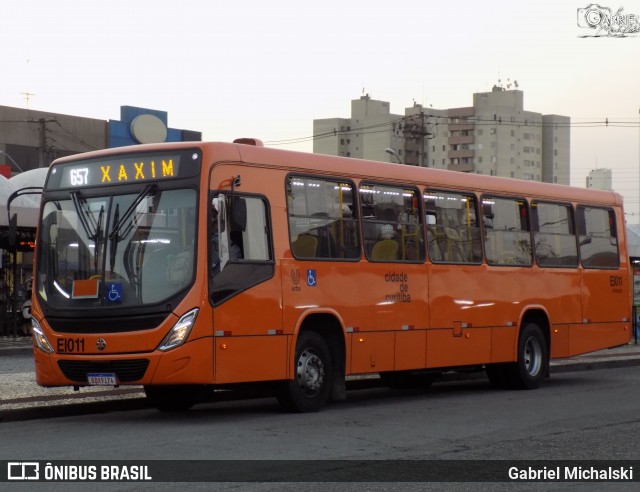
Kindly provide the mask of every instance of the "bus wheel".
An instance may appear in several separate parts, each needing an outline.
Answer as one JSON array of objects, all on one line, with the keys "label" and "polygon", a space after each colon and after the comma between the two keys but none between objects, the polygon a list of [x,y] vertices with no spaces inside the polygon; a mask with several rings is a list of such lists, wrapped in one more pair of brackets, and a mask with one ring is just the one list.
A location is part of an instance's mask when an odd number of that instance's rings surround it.
[{"label": "bus wheel", "polygon": [[151,405],[161,411],[173,412],[186,411],[190,409],[195,403],[197,403],[202,391],[202,387],[194,385],[156,385],[152,386],[144,386],[144,390],[147,398]]},{"label": "bus wheel", "polygon": [[486,372],[491,385],[497,388],[506,388],[509,386],[508,369],[509,364],[491,364],[486,366]]},{"label": "bus wheel", "polygon": [[541,385],[546,373],[549,361],[548,357],[546,340],[539,326],[535,323],[529,322],[525,326],[520,335],[518,346],[518,358],[516,363],[512,367],[510,377],[513,387],[520,389],[533,389],[537,388]]},{"label": "bus wheel", "polygon": [[297,412],[313,412],[318,410],[325,404],[329,397],[332,385],[333,372],[331,356],[325,340],[318,334],[312,331],[301,332],[296,346],[294,379],[283,382],[277,394],[279,403],[287,410]]}]

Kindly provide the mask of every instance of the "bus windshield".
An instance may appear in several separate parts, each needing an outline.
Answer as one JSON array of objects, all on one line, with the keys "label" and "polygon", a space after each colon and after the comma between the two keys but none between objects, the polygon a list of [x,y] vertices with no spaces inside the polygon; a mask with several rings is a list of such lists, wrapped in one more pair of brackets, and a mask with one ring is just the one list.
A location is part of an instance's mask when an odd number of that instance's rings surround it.
[{"label": "bus windshield", "polygon": [[196,209],[196,191],[192,189],[161,190],[151,184],[138,193],[120,195],[84,196],[80,191],[73,191],[64,199],[49,200],[44,203],[39,239],[37,290],[39,297],[50,307],[59,309],[125,307],[142,306],[160,303],[178,294],[192,283],[194,275]]}]

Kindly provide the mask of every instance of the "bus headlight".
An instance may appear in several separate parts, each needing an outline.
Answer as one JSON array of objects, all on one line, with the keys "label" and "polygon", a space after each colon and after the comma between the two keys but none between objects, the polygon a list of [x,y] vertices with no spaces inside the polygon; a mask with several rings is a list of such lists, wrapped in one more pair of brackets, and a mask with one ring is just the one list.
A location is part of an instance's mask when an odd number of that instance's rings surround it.
[{"label": "bus headlight", "polygon": [[158,347],[158,350],[165,351],[169,350],[183,344],[188,337],[194,325],[199,309],[195,308],[182,316],[166,336]]},{"label": "bus headlight", "polygon": [[44,334],[42,329],[37,321],[34,317],[31,317],[31,321],[33,330],[33,335],[36,346],[41,350],[46,353],[52,353],[55,351]]}]

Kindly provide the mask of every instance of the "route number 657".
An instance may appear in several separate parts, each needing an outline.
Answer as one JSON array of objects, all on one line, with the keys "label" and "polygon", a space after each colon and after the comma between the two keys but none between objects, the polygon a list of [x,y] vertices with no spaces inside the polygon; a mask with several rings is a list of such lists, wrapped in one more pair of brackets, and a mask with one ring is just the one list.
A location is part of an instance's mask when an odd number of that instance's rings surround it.
[{"label": "route number 657", "polygon": [[88,184],[88,176],[89,172],[88,168],[81,168],[75,169],[70,170],[70,182],[72,186],[80,186]]}]

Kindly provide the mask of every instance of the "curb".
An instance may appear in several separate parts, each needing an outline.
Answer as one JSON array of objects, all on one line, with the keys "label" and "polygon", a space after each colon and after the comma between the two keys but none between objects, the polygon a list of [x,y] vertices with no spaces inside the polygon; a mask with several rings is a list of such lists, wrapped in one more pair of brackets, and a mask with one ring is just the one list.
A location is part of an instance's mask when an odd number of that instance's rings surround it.
[{"label": "curb", "polygon": [[33,346],[27,347],[16,347],[2,348],[0,351],[0,357],[6,355],[10,356],[19,355],[28,355],[33,353]]},{"label": "curb", "polygon": [[614,358],[603,360],[594,360],[576,361],[567,363],[555,364],[552,362],[550,369],[551,373],[558,373],[584,371],[591,370],[615,368],[631,367],[640,366],[640,356]]}]

